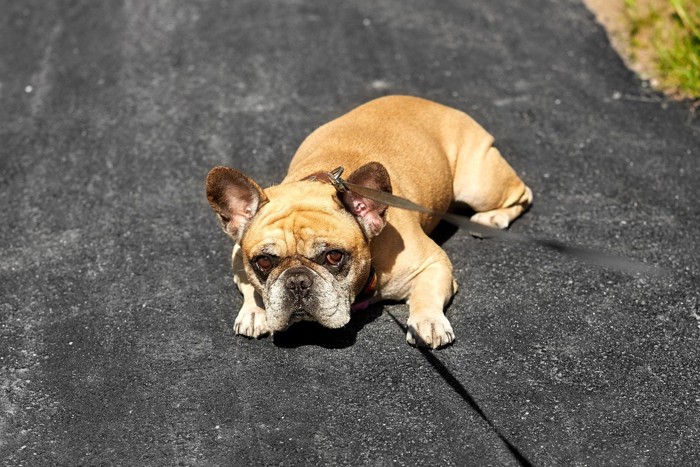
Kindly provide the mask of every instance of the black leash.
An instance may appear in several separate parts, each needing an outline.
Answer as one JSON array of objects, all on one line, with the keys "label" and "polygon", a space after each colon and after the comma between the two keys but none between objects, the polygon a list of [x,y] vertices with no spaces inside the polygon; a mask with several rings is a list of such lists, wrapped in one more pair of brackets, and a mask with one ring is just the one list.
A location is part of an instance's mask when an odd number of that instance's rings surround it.
[{"label": "black leash", "polygon": [[555,240],[535,238],[491,227],[472,221],[467,217],[445,212],[439,212],[415,203],[407,199],[382,191],[376,190],[348,182],[342,179],[343,167],[339,167],[328,173],[329,182],[340,192],[350,191],[388,206],[425,213],[439,217],[456,226],[467,230],[473,235],[485,238],[494,238],[507,241],[534,244],[596,264],[634,274],[658,275],[664,273],[662,268],[633,261],[618,255],[603,252],[583,247],[569,245]]}]

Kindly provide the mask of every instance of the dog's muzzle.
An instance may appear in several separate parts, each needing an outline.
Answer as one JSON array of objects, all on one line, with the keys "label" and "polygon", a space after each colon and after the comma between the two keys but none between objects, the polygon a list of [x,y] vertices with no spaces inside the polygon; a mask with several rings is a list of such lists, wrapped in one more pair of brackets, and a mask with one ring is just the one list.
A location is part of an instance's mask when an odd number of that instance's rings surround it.
[{"label": "dog's muzzle", "polygon": [[273,331],[280,331],[285,329],[290,325],[299,321],[316,321],[325,327],[336,328],[341,327],[349,322],[350,312],[350,299],[343,285],[324,278],[316,272],[307,267],[299,265],[288,269],[281,273],[277,279],[270,283],[266,292],[265,303],[268,324]]}]

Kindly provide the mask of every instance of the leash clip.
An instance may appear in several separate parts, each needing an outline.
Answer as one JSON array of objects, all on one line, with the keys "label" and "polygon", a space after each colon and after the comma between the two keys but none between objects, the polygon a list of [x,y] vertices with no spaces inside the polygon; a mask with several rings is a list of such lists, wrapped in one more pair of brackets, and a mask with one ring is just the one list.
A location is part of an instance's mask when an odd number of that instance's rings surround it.
[{"label": "leash clip", "polygon": [[344,180],[340,178],[344,170],[344,169],[341,165],[335,169],[329,172],[328,175],[329,181],[334,188],[339,192],[344,192],[348,190]]}]

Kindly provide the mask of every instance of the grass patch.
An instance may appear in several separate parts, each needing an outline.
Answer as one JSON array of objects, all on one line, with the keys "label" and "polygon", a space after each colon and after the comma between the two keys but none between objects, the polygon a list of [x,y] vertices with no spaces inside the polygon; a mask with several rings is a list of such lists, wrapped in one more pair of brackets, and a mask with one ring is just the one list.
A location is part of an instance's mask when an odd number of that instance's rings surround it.
[{"label": "grass patch", "polygon": [[638,62],[651,64],[650,71],[653,84],[668,93],[681,97],[696,99],[700,98],[700,2],[696,0],[625,0],[625,12],[629,20],[632,59]]}]

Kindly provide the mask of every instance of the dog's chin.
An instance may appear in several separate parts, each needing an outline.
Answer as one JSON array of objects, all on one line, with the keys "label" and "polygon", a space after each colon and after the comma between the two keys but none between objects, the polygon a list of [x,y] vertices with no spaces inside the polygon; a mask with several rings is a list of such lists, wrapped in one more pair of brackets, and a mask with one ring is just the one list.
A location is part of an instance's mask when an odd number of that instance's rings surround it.
[{"label": "dog's chin", "polygon": [[284,331],[294,324],[303,321],[316,322],[327,328],[334,329],[341,328],[349,323],[351,317],[349,308],[345,310],[338,308],[332,314],[328,315],[315,316],[303,310],[294,310],[285,320],[284,313],[277,313],[267,310],[267,322],[272,332],[280,332]]},{"label": "dog's chin", "polygon": [[348,324],[351,317],[349,308],[341,312],[342,311],[336,311],[329,319],[317,320],[322,326],[332,329],[336,329],[341,328]]}]

